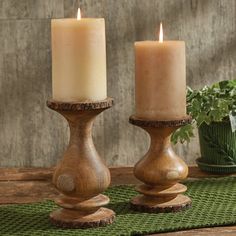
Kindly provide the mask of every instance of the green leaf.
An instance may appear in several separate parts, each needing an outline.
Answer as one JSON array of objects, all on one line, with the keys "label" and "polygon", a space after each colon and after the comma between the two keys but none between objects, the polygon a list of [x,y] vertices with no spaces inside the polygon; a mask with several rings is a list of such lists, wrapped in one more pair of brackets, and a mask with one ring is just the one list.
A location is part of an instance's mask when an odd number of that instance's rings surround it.
[{"label": "green leaf", "polygon": [[180,128],[174,132],[171,138],[172,143],[177,144],[175,143],[181,142],[179,143],[184,143],[185,141],[189,142],[190,140],[190,138],[194,137],[194,132],[193,134],[194,127],[190,124],[187,125]]},{"label": "green leaf", "polygon": [[187,127],[183,127],[177,130],[172,136],[172,142],[176,143],[181,141],[181,143],[190,141],[191,137],[193,137],[193,133],[191,133],[196,126],[198,127],[204,123],[209,125],[213,122],[219,122],[228,119],[229,114],[231,111],[233,115],[236,115],[236,80],[227,80],[225,81],[221,81],[210,86],[204,86],[202,89],[196,90],[187,87],[187,93],[186,97],[187,103],[187,113],[192,116],[193,120],[192,124]]}]

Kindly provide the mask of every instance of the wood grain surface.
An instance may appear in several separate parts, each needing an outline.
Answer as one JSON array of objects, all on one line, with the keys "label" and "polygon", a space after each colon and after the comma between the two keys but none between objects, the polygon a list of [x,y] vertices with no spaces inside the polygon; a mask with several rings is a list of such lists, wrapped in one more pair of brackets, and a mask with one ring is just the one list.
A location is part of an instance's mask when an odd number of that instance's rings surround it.
[{"label": "wood grain surface", "polygon": [[[17,167],[29,166],[44,167],[54,166],[60,158],[68,143],[68,127],[62,117],[46,107],[46,100],[51,98],[51,65],[50,18],[75,17],[79,5],[81,8],[83,17],[104,17],[106,21],[108,83],[108,95],[115,98],[115,106],[105,112],[95,121],[94,138],[98,150],[109,166],[122,165],[133,165],[147,151],[149,139],[142,130],[129,124],[128,119],[130,115],[134,113],[134,57],[133,42],[139,40],[156,39],[159,22],[163,20],[164,34],[164,39],[181,39],[186,41],[187,71],[187,81],[188,85],[198,88],[216,81],[227,79],[234,79],[236,75],[236,0],[230,0],[42,0],[0,0],[0,143],[0,166]],[[197,138],[189,145],[180,145],[176,147],[179,154],[190,164],[199,156],[199,148]]]}]

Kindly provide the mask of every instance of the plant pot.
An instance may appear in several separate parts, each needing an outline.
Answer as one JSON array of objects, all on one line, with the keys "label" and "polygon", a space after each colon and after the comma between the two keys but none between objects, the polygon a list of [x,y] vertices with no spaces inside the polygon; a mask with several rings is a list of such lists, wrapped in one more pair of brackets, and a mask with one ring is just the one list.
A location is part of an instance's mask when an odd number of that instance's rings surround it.
[{"label": "plant pot", "polygon": [[197,159],[197,163],[200,169],[204,171],[211,172],[219,174],[222,173],[222,174],[227,173],[232,173],[236,172],[236,132],[232,133],[230,122],[228,121],[224,121],[222,122],[215,122],[208,125],[204,122],[199,128],[199,136],[200,146],[201,158]]}]

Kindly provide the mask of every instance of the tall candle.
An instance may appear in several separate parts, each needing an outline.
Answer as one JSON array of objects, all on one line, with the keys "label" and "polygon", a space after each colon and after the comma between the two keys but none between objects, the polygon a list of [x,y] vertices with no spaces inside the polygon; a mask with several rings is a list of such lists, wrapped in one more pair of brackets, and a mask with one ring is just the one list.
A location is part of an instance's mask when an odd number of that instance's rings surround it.
[{"label": "tall candle", "polygon": [[105,23],[103,18],[80,18],[80,11],[78,11],[78,17],[74,19],[52,19],[51,24],[52,50],[52,82],[53,100],[68,102],[93,101],[102,100],[107,97],[106,78],[106,56],[105,33]]},{"label": "tall candle", "polygon": [[185,43],[182,41],[163,41],[163,34],[160,30],[160,37],[159,41],[144,41],[135,43],[135,91],[136,113],[137,117],[153,120],[172,120],[182,118],[186,115],[186,73],[185,50]]}]

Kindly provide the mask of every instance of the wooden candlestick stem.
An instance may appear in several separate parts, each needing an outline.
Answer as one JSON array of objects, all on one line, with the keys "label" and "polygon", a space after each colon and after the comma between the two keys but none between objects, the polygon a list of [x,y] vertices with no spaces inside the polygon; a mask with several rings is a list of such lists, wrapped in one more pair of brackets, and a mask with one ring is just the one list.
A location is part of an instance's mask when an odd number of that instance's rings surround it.
[{"label": "wooden candlestick stem", "polygon": [[109,203],[109,198],[101,193],[106,190],[110,183],[110,172],[101,159],[98,154],[93,143],[92,136],[92,128],[93,122],[96,116],[107,108],[111,107],[114,99],[108,98],[107,99],[99,102],[67,103],[52,101],[47,102],[48,107],[58,112],[65,117],[68,122],[70,129],[70,141],[67,149],[64,154],[63,158],[56,168],[53,178],[53,182],[55,186],[61,194],[55,201],[61,208],[52,212],[50,215],[51,222],[58,227],[67,228],[83,228],[104,226],[112,223],[115,217],[115,213],[111,210],[103,207],[101,207]]},{"label": "wooden candlestick stem", "polygon": [[149,133],[151,140],[150,148],[146,154],[134,167],[134,176],[145,184],[137,187],[136,190],[142,194],[135,197],[131,200],[132,208],[139,211],[150,212],[175,212],[191,207],[191,200],[189,197],[182,194],[187,190],[187,187],[177,182],[186,178],[188,173],[188,167],[181,158],[176,155],[171,146],[170,139],[172,133],[179,127],[191,122],[191,118],[187,117],[179,120],[163,121],[153,121],[141,119],[131,115],[130,119],[130,123],[140,127]]}]

